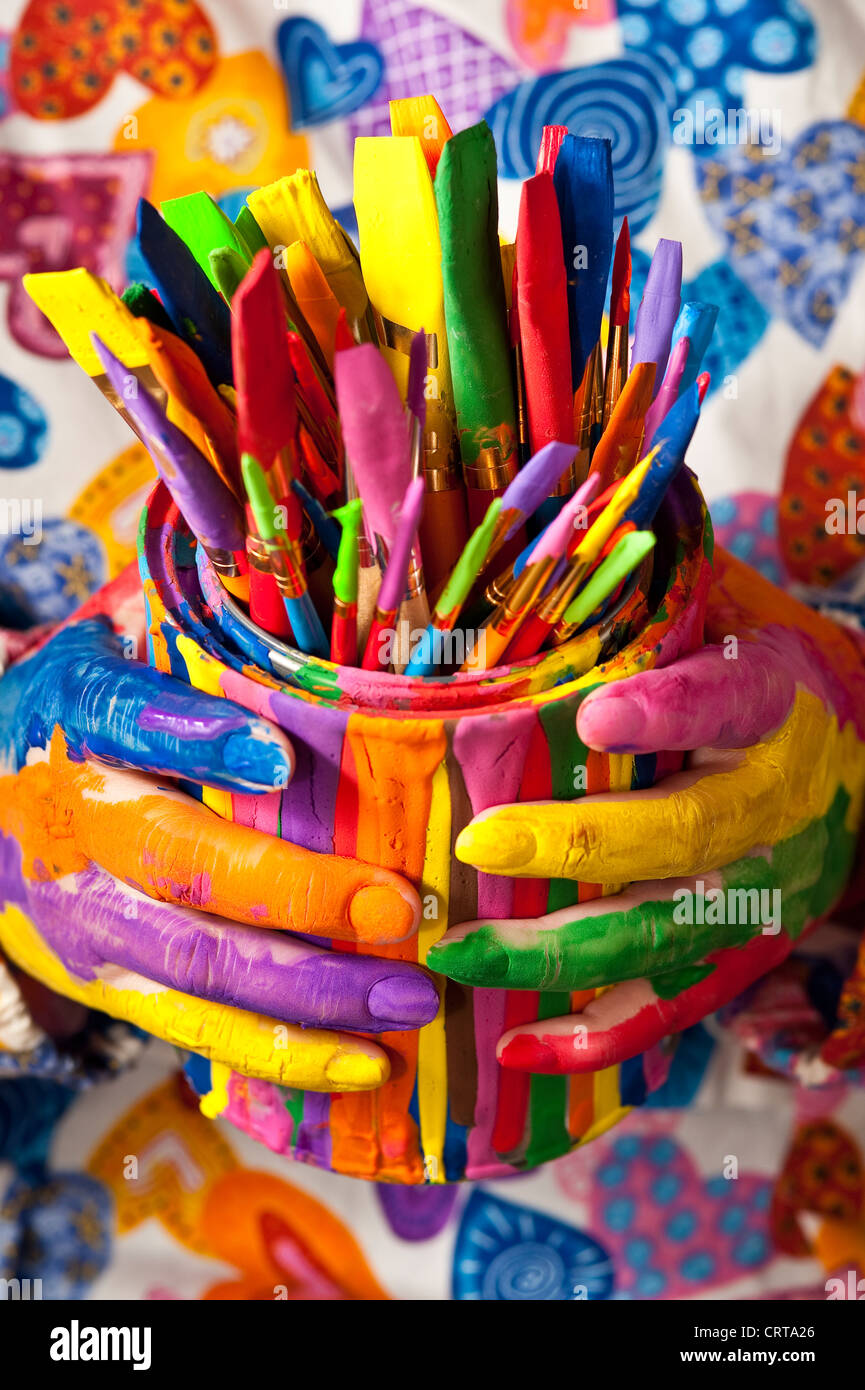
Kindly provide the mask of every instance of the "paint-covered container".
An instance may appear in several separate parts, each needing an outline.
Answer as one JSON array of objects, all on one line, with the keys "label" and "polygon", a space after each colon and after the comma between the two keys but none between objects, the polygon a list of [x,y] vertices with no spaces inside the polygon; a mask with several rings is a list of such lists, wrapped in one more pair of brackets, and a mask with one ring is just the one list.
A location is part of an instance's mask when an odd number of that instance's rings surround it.
[{"label": "paint-covered container", "polygon": [[[684,469],[656,517],[651,582],[634,592],[602,629],[589,629],[558,650],[502,670],[423,681],[345,668],[287,651],[252,628],[241,612],[225,602],[217,579],[194,547],[164,487],[158,485],[143,515],[139,553],[148,606],[151,663],[198,687],[230,698],[280,724],[294,743],[297,771],[286,790],[257,797],[205,789],[203,799],[217,813],[318,851],[350,855],[398,871],[417,884],[425,905],[418,937],[378,953],[420,963],[449,925],[481,917],[534,916],[600,895],[600,887],[560,880],[543,882],[476,873],[453,857],[455,837],[474,815],[493,805],[522,800],[573,799],[591,792],[645,787],[680,765],[681,755],[601,755],[586,749],[575,732],[578,704],[597,685],[665,663],[700,644],[711,573],[711,526],[695,479]],[[213,1078],[208,1065],[195,1058],[187,1071],[210,1105],[285,1155],[352,1176],[406,1184],[504,1176],[551,1160],[603,1132],[642,1100],[665,1066],[666,1047],[587,1077],[528,1076],[500,1068],[494,1053],[499,1036],[517,1021],[569,1013],[585,1004],[594,992],[544,994],[469,988],[440,978],[442,1003],[437,1019],[418,1031],[376,1035],[393,1061],[390,1081],[373,1093],[305,1094],[239,1076]]]}]

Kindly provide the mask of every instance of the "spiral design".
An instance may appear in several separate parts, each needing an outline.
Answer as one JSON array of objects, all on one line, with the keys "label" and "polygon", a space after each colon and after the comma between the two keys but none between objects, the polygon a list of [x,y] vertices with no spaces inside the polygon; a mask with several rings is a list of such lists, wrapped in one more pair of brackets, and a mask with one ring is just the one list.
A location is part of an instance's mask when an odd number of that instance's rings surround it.
[{"label": "spiral design", "polygon": [[544,124],[564,124],[574,134],[607,138],[611,141],[617,220],[628,215],[633,233],[648,223],[660,198],[665,150],[670,138],[669,111],[676,106],[676,93],[666,69],[647,54],[635,53],[627,57],[583,68],[548,74],[525,83],[496,102],[485,115],[493,131],[499,154],[499,169],[502,177],[525,178],[533,173]]},{"label": "spiral design", "polygon": [[610,1298],[613,1287],[613,1270],[606,1250],[589,1236],[567,1224],[538,1211],[508,1203],[477,1189],[467,1203],[460,1225],[455,1248],[453,1281],[454,1299],[486,1301],[578,1301]]}]

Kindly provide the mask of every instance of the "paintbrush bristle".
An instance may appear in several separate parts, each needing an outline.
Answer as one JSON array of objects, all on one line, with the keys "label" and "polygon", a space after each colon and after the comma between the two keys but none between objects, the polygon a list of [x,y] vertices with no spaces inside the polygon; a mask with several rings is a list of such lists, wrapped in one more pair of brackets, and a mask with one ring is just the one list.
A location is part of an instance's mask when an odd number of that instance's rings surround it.
[{"label": "paintbrush bristle", "polygon": [[623,221],[617,241],[613,264],[610,306],[610,326],[628,328],[630,317],[630,288],[632,269],[629,223],[626,215]]}]

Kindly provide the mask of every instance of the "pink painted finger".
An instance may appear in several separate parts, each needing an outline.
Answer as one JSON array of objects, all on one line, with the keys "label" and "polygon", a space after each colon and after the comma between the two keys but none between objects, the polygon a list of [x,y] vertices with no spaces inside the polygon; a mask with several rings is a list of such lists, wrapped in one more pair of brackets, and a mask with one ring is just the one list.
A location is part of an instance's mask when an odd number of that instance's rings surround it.
[{"label": "pink painted finger", "polygon": [[668,999],[659,996],[648,979],[628,981],[617,985],[589,1003],[580,1014],[524,1024],[502,1035],[496,1052],[501,1066],[514,1070],[557,1075],[591,1073],[621,1063],[655,1046],[666,1036],[683,1031],[730,1001],[750,984],[785,959],[794,944],[784,932],[776,936],[757,936],[743,948],[724,951],[710,958],[716,966],[706,978]]},{"label": "pink painted finger", "polygon": [[649,753],[662,749],[687,750],[703,747],[740,748],[753,745],[782,724],[790,710],[795,693],[796,673],[792,663],[786,664],[773,644],[739,640],[736,647],[709,646],[678,660],[666,668],[648,671],[605,686],[588,696],[577,713],[577,731],[586,745],[599,751]]}]

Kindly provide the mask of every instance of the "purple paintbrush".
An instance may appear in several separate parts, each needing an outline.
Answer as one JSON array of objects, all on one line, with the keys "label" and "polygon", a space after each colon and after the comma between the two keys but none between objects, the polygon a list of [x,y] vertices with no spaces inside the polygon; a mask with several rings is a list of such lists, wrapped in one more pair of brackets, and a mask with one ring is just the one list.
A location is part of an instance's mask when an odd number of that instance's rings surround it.
[{"label": "purple paintbrush", "polygon": [[387,565],[383,577],[361,665],[364,670],[387,669],[390,663],[390,655],[385,659],[382,639],[387,634],[394,635],[397,613],[406,592],[409,565],[424,504],[425,486],[423,478],[419,477],[412,480],[407,488],[399,515]]},{"label": "purple paintbrush", "polygon": [[91,340],[107,375],[130,417],[135,423],[159,473],[193,533],[201,543],[227,588],[238,597],[248,597],[247,565],[242,511],[236,499],[219,477],[213,466],[181,430],[168,419],[162,406],[94,333]]},{"label": "purple paintbrush", "polygon": [[657,395],[661,385],[668,360],[673,330],[681,308],[682,264],[682,243],[662,238],[658,243],[650,265],[643,294],[637,312],[631,366],[643,362],[655,362],[656,368],[653,397]]},{"label": "purple paintbrush", "polygon": [[552,492],[555,486],[574,460],[576,453],[576,445],[552,441],[544,446],[530,459],[509,484],[502,495],[502,507],[485,564],[509,540],[516,534],[528,517],[534,513]]}]

